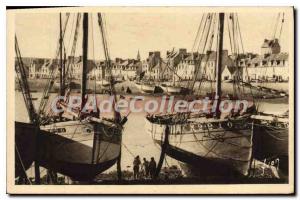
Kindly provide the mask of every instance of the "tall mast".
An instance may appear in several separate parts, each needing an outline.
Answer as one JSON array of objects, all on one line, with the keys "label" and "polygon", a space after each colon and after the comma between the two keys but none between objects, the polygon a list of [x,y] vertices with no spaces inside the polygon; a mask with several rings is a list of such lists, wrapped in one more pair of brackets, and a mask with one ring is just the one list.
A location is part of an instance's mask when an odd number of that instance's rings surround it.
[{"label": "tall mast", "polygon": [[62,56],[63,52],[63,46],[62,42],[63,44],[62,28],[62,17],[61,12],[59,16],[60,32],[60,37],[59,41],[60,49],[60,95],[63,96],[64,94],[64,82],[63,71],[64,73],[63,66],[63,57],[62,59],[63,55]]},{"label": "tall mast", "polygon": [[[99,25],[102,38],[103,50],[105,55],[106,63],[105,63],[108,70],[109,70],[110,78],[110,91],[111,93],[114,97],[114,104],[115,104],[117,100],[116,93],[114,86],[114,81],[112,73],[112,69],[111,62],[109,54],[107,41],[106,38],[105,29],[102,16],[101,13],[98,13],[98,23]],[[120,121],[120,113],[118,112],[114,109],[114,120],[118,122]]]},{"label": "tall mast", "polygon": [[217,110],[215,111],[219,112],[218,108],[219,108],[220,101],[222,93],[221,90],[221,78],[222,68],[223,62],[222,64],[223,58],[222,60],[223,52],[223,41],[224,23],[224,13],[219,13],[219,18],[218,43],[217,55],[216,70],[216,93],[215,100],[216,98],[218,102],[217,105]]},{"label": "tall mast", "polygon": [[31,123],[33,123],[37,125],[38,121],[38,116],[36,112],[32,101],[29,85],[27,80],[26,73],[24,65],[18,43],[17,38],[15,35],[15,51],[16,55],[17,63],[15,66],[16,75],[18,76],[19,85],[22,92],[22,93],[25,103],[29,117]]},{"label": "tall mast", "polygon": [[82,70],[82,74],[81,91],[81,95],[82,99],[81,108],[83,108],[85,103],[84,101],[86,92],[86,79],[87,67],[87,63],[88,45],[88,13],[84,13],[83,18],[83,41],[82,45],[83,49],[83,53],[82,58],[83,58],[82,63],[83,61]]}]

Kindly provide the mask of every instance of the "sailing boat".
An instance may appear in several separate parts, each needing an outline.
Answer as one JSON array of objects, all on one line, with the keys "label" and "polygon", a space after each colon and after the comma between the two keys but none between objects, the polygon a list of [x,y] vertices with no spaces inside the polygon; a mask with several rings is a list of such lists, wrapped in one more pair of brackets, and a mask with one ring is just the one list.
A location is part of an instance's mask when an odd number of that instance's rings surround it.
[{"label": "sailing boat", "polygon": [[[102,118],[96,115],[89,114],[83,115],[82,110],[86,102],[82,101],[81,106],[77,112],[73,111],[69,111],[71,118],[64,114],[59,116],[48,117],[45,123],[41,122],[40,129],[47,132],[41,132],[38,143],[39,147],[39,159],[40,165],[46,168],[70,177],[74,180],[92,180],[98,174],[106,170],[116,163],[120,155],[122,135],[123,126],[121,122],[120,115],[116,112],[114,118]],[[88,13],[83,13],[83,61],[82,72],[81,95],[82,99],[86,99],[86,86],[88,43]],[[102,36],[103,44],[106,60],[109,60],[105,34],[103,30],[103,23],[101,14],[99,12],[98,17],[98,21]],[[60,74],[61,87],[60,94],[64,95],[64,80],[62,56],[60,56],[61,65]],[[61,30],[60,41],[60,55],[62,55],[62,32]],[[67,112],[67,108],[63,102],[59,102],[60,106]],[[111,84],[112,94],[114,94],[113,86]],[[61,23],[61,14],[60,16],[60,25]],[[115,102],[115,94],[114,99]]]},{"label": "sailing boat", "polygon": [[[261,161],[272,162],[277,162],[278,169],[285,174],[288,174],[288,154],[289,118],[289,113],[288,111],[282,114],[272,114],[263,112],[250,116],[254,121],[254,125],[253,136],[255,145],[254,146],[254,158]],[[282,29],[284,21],[284,13],[278,13],[278,16],[273,35],[272,40],[276,41],[276,38],[280,38],[280,35],[276,35],[277,24],[280,24],[280,30]],[[274,70],[273,66],[273,77],[275,77]],[[278,89],[274,91],[278,94]],[[280,32],[278,33],[281,34],[281,30]]]},{"label": "sailing boat", "polygon": [[36,146],[37,133],[40,131],[37,124],[38,119],[33,104],[27,79],[24,65],[18,43],[17,37],[15,35],[15,48],[16,58],[15,69],[16,75],[25,104],[29,117],[30,123],[18,122],[17,120],[15,123],[15,178],[21,177],[21,179],[26,177],[26,170],[28,170],[32,164],[36,157],[36,153],[35,155],[37,144]]},{"label": "sailing boat", "polygon": [[254,150],[253,148],[254,154],[254,158],[262,161],[266,160],[268,162],[276,161],[278,159],[279,163],[278,168],[287,175],[288,173],[288,135],[289,127],[288,112],[282,115],[275,115],[262,113],[258,115],[252,115],[251,118],[254,119],[254,131],[253,129],[254,134],[253,139],[255,143]]},{"label": "sailing boat", "polygon": [[[169,131],[168,138],[168,144],[165,151],[167,155],[179,161],[183,165],[183,170],[187,173],[191,172],[194,175],[227,176],[231,174],[246,176],[248,175],[252,158],[252,126],[250,114],[245,114],[234,117],[222,118],[220,114],[216,110],[215,117],[209,116],[204,113],[194,117],[189,113],[179,113],[171,115],[150,115],[146,117],[146,130],[151,136],[156,144],[161,146],[166,140],[165,130],[168,126]],[[223,47],[224,13],[219,13],[217,58],[216,63],[216,92],[217,105],[221,105],[219,97],[222,95],[221,84],[222,51]]]}]

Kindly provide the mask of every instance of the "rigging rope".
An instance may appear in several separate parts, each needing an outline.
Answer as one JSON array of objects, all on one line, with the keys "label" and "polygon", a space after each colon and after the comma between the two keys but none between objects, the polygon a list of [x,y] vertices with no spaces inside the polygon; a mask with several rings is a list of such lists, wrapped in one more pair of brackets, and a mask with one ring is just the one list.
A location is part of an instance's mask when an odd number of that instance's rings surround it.
[{"label": "rigging rope", "polygon": [[125,148],[130,154],[134,159],[136,157],[135,154],[132,153],[126,145],[122,142],[122,144]]},{"label": "rigging rope", "polygon": [[[44,111],[45,108],[49,99],[49,93],[53,85],[59,70],[59,67],[55,67],[56,63],[58,59],[59,53],[60,39],[59,37],[58,42],[57,51],[56,51],[54,63],[51,64],[52,68],[51,73],[50,71],[50,76],[47,83],[42,96],[38,111],[38,115],[40,116],[44,114],[45,114]],[[62,35],[63,40],[65,35],[68,19],[69,19],[69,15],[67,12],[67,17],[64,24],[62,34]]]}]

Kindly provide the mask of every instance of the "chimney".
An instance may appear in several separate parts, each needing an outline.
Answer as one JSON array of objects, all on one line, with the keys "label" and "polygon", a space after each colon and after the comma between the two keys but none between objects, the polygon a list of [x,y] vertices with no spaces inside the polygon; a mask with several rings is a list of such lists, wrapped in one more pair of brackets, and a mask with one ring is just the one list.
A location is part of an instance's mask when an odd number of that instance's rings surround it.
[{"label": "chimney", "polygon": [[160,51],[155,51],[154,53],[155,57],[160,57]]},{"label": "chimney", "polygon": [[179,54],[186,54],[187,53],[187,49],[183,48],[180,48],[179,50]]}]

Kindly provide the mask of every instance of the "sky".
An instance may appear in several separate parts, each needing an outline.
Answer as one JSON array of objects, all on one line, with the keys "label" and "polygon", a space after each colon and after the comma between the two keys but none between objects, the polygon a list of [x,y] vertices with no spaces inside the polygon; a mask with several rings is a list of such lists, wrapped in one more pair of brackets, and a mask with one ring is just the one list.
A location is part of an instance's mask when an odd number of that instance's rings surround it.
[{"label": "sky", "polygon": [[[124,58],[136,58],[138,50],[142,59],[146,59],[149,51],[161,51],[163,58],[167,50],[182,48],[186,48],[189,52],[193,45],[202,14],[193,12],[191,13],[157,13],[149,12],[139,13],[129,12],[123,13],[107,13],[105,16],[108,35],[109,49],[111,58],[119,57]],[[51,58],[55,57],[59,32],[59,17],[58,13],[17,13],[15,19],[15,29],[21,52],[23,57],[32,57]],[[238,13],[240,24],[242,37],[245,51],[250,52],[259,53],[261,44],[265,38],[271,38],[278,12],[256,12]],[[91,14],[89,20],[89,53],[88,57],[94,59],[103,59],[103,54],[100,31],[97,22],[96,14]],[[289,48],[288,43],[288,36],[291,31],[288,26],[288,19],[285,19],[280,42],[283,51],[287,52]],[[70,37],[71,30],[75,23],[74,17],[76,13],[71,13],[67,29],[65,42],[69,53],[70,53],[72,37]],[[76,55],[81,54],[82,36],[82,31],[80,29]],[[229,49],[229,41],[228,33],[224,32],[224,49]]]}]

